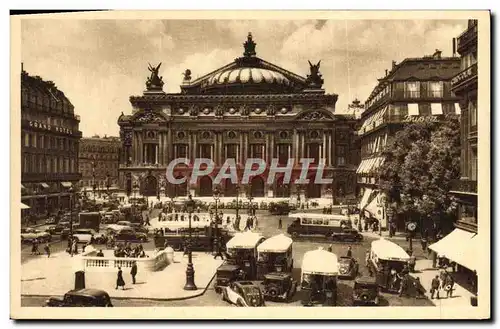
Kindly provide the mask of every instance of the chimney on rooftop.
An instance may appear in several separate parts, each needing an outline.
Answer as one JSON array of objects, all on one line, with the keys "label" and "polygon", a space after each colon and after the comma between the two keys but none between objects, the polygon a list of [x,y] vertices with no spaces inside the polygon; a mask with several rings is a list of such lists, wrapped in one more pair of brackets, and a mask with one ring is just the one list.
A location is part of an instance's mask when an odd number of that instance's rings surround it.
[{"label": "chimney on rooftop", "polygon": [[396,61],[393,60],[392,63],[392,68],[393,70],[396,66]]},{"label": "chimney on rooftop", "polygon": [[388,74],[388,69],[386,69],[385,71],[385,75],[387,78]]}]

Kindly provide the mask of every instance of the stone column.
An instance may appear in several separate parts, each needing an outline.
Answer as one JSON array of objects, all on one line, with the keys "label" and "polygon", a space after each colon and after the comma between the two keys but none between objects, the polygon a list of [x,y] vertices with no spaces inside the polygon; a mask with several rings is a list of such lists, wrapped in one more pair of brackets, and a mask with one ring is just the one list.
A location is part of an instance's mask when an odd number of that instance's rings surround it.
[{"label": "stone column", "polygon": [[243,140],[244,138],[243,133],[241,130],[239,133],[240,137],[239,140],[239,146],[238,150],[239,154],[239,163],[243,163],[244,161],[244,144]]},{"label": "stone column", "polygon": [[218,134],[218,154],[217,159],[218,159],[217,163],[220,165],[222,165],[223,161],[222,163],[222,132],[219,131]]},{"label": "stone column", "polygon": [[325,166],[327,163],[327,157],[326,152],[327,154],[327,149],[326,134],[324,130],[323,131],[323,136],[322,153],[322,158],[326,159],[325,160]]},{"label": "stone column", "polygon": [[293,150],[294,156],[296,160],[297,161],[298,161],[299,155],[299,136],[297,130],[298,129],[294,129],[293,142]]},{"label": "stone column", "polygon": [[161,165],[163,164],[163,132],[159,130],[158,135],[157,154],[157,163]]},{"label": "stone column", "polygon": [[[137,139],[136,132],[134,131],[132,131],[132,142],[131,155],[132,159],[131,164],[136,164],[137,162],[138,155],[137,154]],[[126,159],[127,161],[129,160],[127,159]]]},{"label": "stone column", "polygon": [[142,135],[142,131],[138,131],[138,135],[139,151],[140,156],[139,157],[139,162],[140,164],[144,163],[144,148]]},{"label": "stone column", "polygon": [[172,136],[172,128],[170,127],[168,127],[167,136],[167,145],[168,147],[166,161],[167,166],[169,162],[173,160],[174,156],[174,148]]},{"label": "stone column", "polygon": [[331,167],[333,165],[332,158],[332,146],[333,148],[332,141],[332,131],[329,131],[328,136],[328,162]]},{"label": "stone column", "polygon": [[192,155],[193,153],[192,162],[198,155],[198,151],[197,136],[197,132],[193,132],[193,150]]},{"label": "stone column", "polygon": [[305,151],[305,136],[304,132],[300,132],[300,144],[301,148],[300,157],[306,157],[308,156]]}]

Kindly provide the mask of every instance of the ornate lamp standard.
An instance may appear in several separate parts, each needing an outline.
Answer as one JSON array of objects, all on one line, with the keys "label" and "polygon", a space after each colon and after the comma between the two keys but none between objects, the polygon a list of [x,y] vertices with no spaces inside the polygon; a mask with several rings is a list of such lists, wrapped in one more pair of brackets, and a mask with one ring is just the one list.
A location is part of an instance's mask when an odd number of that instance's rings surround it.
[{"label": "ornate lamp standard", "polygon": [[133,211],[135,216],[136,212],[136,193],[138,192],[139,188],[138,184],[136,183],[138,182],[134,182],[133,187]]},{"label": "ornate lamp standard", "polygon": [[187,244],[188,258],[188,263],[186,271],[186,283],[183,290],[197,290],[194,280],[194,273],[195,273],[192,262],[192,252],[191,248],[192,234],[192,225],[191,227],[192,214],[194,211],[195,203],[192,198],[190,194],[186,203],[186,209],[189,215],[189,239]]},{"label": "ornate lamp standard", "polygon": [[106,186],[108,197],[109,199],[110,195],[110,190],[109,192],[110,186],[110,177],[109,173],[107,173],[106,178]]},{"label": "ornate lamp standard", "polygon": [[218,257],[216,256],[221,256],[221,258],[223,258],[220,246],[219,238],[219,230],[218,225],[219,219],[218,206],[218,202],[220,199],[220,187],[216,186],[213,191],[213,195],[215,202],[215,224],[214,228],[215,232],[214,245],[214,258]]}]

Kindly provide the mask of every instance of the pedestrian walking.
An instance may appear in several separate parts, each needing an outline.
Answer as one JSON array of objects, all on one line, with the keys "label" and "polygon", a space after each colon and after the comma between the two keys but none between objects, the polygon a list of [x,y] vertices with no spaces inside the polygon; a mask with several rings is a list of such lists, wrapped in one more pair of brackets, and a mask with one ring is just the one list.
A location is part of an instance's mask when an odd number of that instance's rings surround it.
[{"label": "pedestrian walking", "polygon": [[434,299],[434,295],[436,292],[436,298],[439,299],[439,291],[441,284],[439,279],[439,275],[436,275],[434,279],[433,277],[431,284],[431,288],[430,293],[431,291],[431,299]]},{"label": "pedestrian walking", "polygon": [[454,280],[452,276],[448,273],[447,277],[445,279],[444,285],[444,289],[446,293],[446,297],[448,298],[452,298],[453,291],[454,285]]},{"label": "pedestrian walking", "polygon": [[327,252],[333,252],[333,246],[334,245],[330,244],[327,250],[329,251]]},{"label": "pedestrian walking", "polygon": [[122,287],[123,291],[125,288],[125,282],[123,278],[123,273],[120,266],[119,268],[118,266],[118,270],[116,284],[116,288],[114,289],[118,289],[118,287]]},{"label": "pedestrian walking", "polygon": [[352,247],[350,246],[349,245],[346,256],[351,258],[352,256]]},{"label": "pedestrian walking", "polygon": [[136,284],[137,267],[137,263],[134,261],[132,265],[131,272],[130,272],[132,279],[132,284]]},{"label": "pedestrian walking", "polygon": [[50,256],[50,247],[48,243],[47,243],[44,248],[45,254],[46,252],[48,259]]},{"label": "pedestrian walking", "polygon": [[280,217],[278,221],[278,229],[282,229],[282,218]]}]

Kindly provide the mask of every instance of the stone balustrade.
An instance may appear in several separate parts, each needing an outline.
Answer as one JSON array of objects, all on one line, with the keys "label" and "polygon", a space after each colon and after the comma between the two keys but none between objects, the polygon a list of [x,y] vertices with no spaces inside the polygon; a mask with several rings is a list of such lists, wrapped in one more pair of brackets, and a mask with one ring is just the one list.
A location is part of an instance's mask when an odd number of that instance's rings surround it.
[{"label": "stone balustrade", "polygon": [[85,271],[104,270],[108,269],[113,271],[119,267],[123,269],[131,268],[136,261],[138,270],[152,272],[162,270],[173,262],[173,252],[171,253],[164,250],[159,252],[151,257],[141,258],[110,257],[109,256],[101,257],[95,256],[97,250],[91,250],[82,254],[81,256],[83,268]]}]

